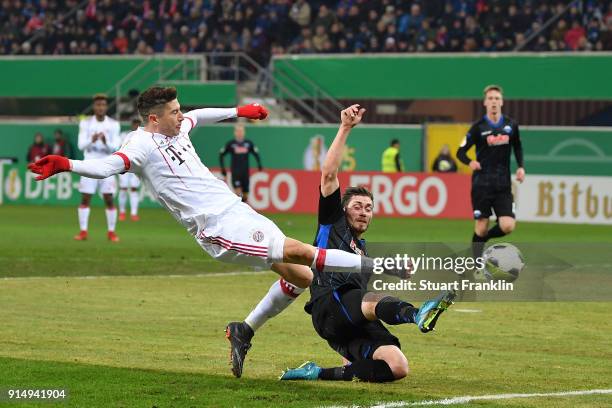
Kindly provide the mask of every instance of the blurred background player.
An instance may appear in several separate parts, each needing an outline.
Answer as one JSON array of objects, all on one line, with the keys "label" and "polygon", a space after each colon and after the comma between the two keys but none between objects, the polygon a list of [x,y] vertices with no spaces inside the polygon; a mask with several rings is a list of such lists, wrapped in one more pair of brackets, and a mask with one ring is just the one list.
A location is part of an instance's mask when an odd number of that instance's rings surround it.
[{"label": "blurred background player", "polygon": [[[512,232],[515,227],[514,203],[511,189],[510,162],[511,149],[513,149],[518,167],[516,174],[517,181],[522,183],[525,178],[523,155],[518,123],[511,118],[502,114],[503,98],[502,88],[497,85],[489,85],[484,90],[484,105],[487,113],[483,117],[472,125],[457,152],[457,158],[473,170],[471,195],[475,227],[472,241],[473,257],[481,257],[485,242],[490,239],[501,237]],[[493,209],[497,218],[497,224],[489,230],[488,228],[489,218],[492,214]],[[472,146],[476,146],[476,160],[472,160],[467,156],[467,152]]]},{"label": "blurred background player", "polygon": [[[107,116],[108,104],[107,96],[103,94],[96,94],[93,98],[93,115],[82,120],[79,125],[78,148],[83,151],[84,160],[105,158],[110,155],[120,147],[120,123]],[[117,214],[113,199],[116,188],[116,183],[114,175],[103,179],[98,179],[81,176],[79,190],[82,194],[81,204],[78,210],[80,233],[73,238],[77,240],[86,240],[88,236],[88,225],[91,197],[98,191],[102,193],[106,209],[106,215],[108,231],[108,239],[112,242],[118,242],[119,238],[115,233]]]},{"label": "blurred background player", "polygon": [[382,171],[386,173],[391,173],[402,172],[404,169],[403,163],[400,157],[400,143],[398,139],[394,139],[390,141],[390,146],[384,151],[382,155],[381,162]]},{"label": "blurred background player", "polygon": [[74,158],[74,154],[72,145],[66,137],[61,129],[56,129],[54,132],[54,143],[52,147],[52,154],[57,155],[69,158]]},{"label": "blurred background player", "polygon": [[432,166],[432,171],[435,172],[448,173],[452,173],[457,172],[457,165],[455,161],[451,155],[449,145],[445,144],[441,149]]},{"label": "blurred background player", "polygon": [[51,149],[49,145],[45,143],[43,135],[41,132],[36,132],[35,134],[33,143],[28,150],[27,156],[26,158],[28,163],[32,163],[47,155],[51,154]]},{"label": "blurred background player", "polygon": [[[140,180],[136,174],[127,172],[119,175],[119,186],[120,188],[118,197],[119,213],[119,221],[124,221],[126,218],[126,207],[129,191],[130,213],[131,221],[138,221],[139,219],[138,213],[139,199],[139,194]],[[137,130],[141,124],[141,120],[138,118],[133,118],[131,122],[131,129],[120,133],[121,146],[125,143],[127,135],[131,132]]]},{"label": "blurred background player", "polygon": [[256,159],[259,171],[263,170],[258,150],[252,141],[245,139],[245,128],[243,124],[239,123],[234,126],[234,139],[228,142],[220,152],[220,165],[222,174],[225,178],[227,174],[224,163],[224,156],[230,153],[231,159],[230,167],[231,171],[231,182],[236,194],[242,197],[242,202],[247,202],[248,198],[250,178],[249,171],[249,154],[252,154]]}]

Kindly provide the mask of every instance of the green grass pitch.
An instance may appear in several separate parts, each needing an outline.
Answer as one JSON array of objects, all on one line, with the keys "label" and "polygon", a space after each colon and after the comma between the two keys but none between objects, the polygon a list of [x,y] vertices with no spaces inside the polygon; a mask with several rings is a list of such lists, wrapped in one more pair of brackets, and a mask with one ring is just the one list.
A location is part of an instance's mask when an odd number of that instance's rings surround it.
[{"label": "green grass pitch", "polygon": [[[392,327],[392,332],[400,338],[412,371],[406,379],[390,384],[310,382],[278,382],[277,377],[286,366],[296,366],[309,359],[325,366],[339,365],[340,359],[315,332],[303,307],[309,294],[302,295],[291,307],[257,332],[241,380],[232,377],[228,364],[228,345],[223,332],[226,322],[243,319],[277,277],[272,272],[237,274],[245,268],[213,262],[183,229],[163,210],[143,210],[140,223],[120,223],[117,231],[122,240],[118,245],[106,242],[103,210],[92,209],[89,242],[74,242],[71,237],[77,232],[76,208],[26,207],[0,206],[0,388],[67,388],[70,395],[65,404],[43,403],[39,406],[112,407],[218,407],[277,406],[294,407],[371,405],[378,402],[403,401],[407,403],[460,396],[517,393],[540,393],[612,388],[612,324],[609,316],[611,303],[467,303],[454,305],[458,309],[477,309],[478,313],[449,312],[440,321],[437,332],[423,335],[414,326]],[[366,237],[371,241],[468,241],[471,236],[472,221],[397,219],[375,219]],[[612,242],[612,227],[520,223],[511,241]],[[471,407],[612,407],[612,394],[560,397],[472,401]],[[315,216],[278,215],[272,217],[287,235],[310,242],[314,238]],[[0,406],[26,407],[37,404],[3,402],[0,397]]]}]

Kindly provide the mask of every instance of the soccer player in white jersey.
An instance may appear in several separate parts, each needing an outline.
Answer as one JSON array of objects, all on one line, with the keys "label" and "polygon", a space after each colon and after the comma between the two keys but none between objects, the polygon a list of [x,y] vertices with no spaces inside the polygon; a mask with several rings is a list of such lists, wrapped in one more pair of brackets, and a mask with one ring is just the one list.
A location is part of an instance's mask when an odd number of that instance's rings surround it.
[{"label": "soccer player in white jersey", "polygon": [[[120,128],[119,122],[107,116],[108,103],[107,96],[103,94],[96,94],[93,98],[93,109],[94,115],[81,120],[79,125],[78,146],[83,152],[84,160],[99,159],[107,157],[117,150],[120,145],[120,140],[119,136]],[[80,233],[73,238],[80,241],[86,240],[88,236],[88,223],[90,212],[90,204],[92,195],[98,191],[102,193],[106,209],[106,215],[108,231],[108,239],[112,242],[118,242],[119,239],[115,232],[117,212],[112,199],[116,189],[116,181],[114,175],[102,179],[82,176],[79,185],[79,190],[83,196],[78,211],[78,216],[80,228]]]},{"label": "soccer player in white jersey", "polygon": [[[198,157],[188,134],[196,126],[237,117],[262,120],[268,115],[264,106],[253,104],[232,108],[220,108],[198,109],[182,114],[175,88],[151,87],[139,96],[138,107],[145,126],[129,134],[121,149],[108,157],[92,160],[72,160],[56,155],[47,156],[28,166],[31,171],[38,174],[37,180],[43,180],[59,172],[70,171],[86,176],[100,179],[128,171],[137,174],[156,198],[188,231],[205,251],[217,260],[251,266],[271,268],[285,280],[300,288],[307,288],[312,280],[312,268],[318,271],[329,269],[335,272],[373,273],[373,259],[364,256],[335,249],[318,248],[285,236],[273,222],[256,212],[229,189],[226,183],[214,176]],[[349,108],[342,113],[351,117],[347,125],[354,125],[362,119],[358,109]]]},{"label": "soccer player in white jersey", "polygon": [[[138,213],[139,199],[140,199],[139,194],[140,180],[136,174],[127,172],[119,175],[119,186],[120,188],[118,197],[119,211],[119,221],[125,221],[126,217],[126,208],[129,194],[130,212],[131,221],[138,221],[139,219]],[[127,131],[121,132],[120,137],[122,146],[125,142],[128,134],[138,129],[142,122],[139,118],[133,118],[131,122],[131,130]]]}]

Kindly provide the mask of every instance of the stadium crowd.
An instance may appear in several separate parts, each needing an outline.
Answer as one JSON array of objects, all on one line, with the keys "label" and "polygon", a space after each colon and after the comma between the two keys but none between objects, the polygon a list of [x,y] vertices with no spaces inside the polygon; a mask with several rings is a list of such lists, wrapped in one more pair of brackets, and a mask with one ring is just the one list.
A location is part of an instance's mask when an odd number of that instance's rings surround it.
[{"label": "stadium crowd", "polygon": [[[42,55],[47,54],[123,54],[190,53],[224,51],[246,51],[264,63],[273,53],[314,53],[510,51],[540,29],[544,23],[567,5],[567,1],[543,0],[426,0],[420,1],[384,0],[148,0],[135,2],[127,0],[89,0],[85,5],[77,0],[2,0],[0,10],[0,54]],[[563,16],[524,47],[522,51],[591,51],[612,50],[612,2],[604,0],[585,0],[575,3]]]}]

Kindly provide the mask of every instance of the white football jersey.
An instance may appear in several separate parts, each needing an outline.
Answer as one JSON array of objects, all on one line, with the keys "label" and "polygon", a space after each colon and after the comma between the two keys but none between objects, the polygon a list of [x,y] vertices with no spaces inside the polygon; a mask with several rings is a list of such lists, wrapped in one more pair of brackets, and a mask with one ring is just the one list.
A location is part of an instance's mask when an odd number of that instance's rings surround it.
[{"label": "white football jersey", "polygon": [[196,216],[220,215],[230,207],[240,201],[239,197],[230,190],[225,182],[215,177],[199,158],[188,135],[197,120],[186,113],[179,135],[172,137],[146,131],[142,128],[129,133],[124,143],[116,154],[122,157],[129,172],[137,174],[160,203],[182,224],[194,235],[197,231]]},{"label": "white football jersey", "polygon": [[[83,151],[84,159],[96,159],[105,157],[111,154],[118,149],[121,144],[119,135],[120,131],[120,126],[119,122],[107,116],[102,121],[98,121],[94,115],[80,121],[79,127],[78,144],[79,149]],[[93,135],[100,132],[105,135],[106,143],[104,143],[99,139],[92,143]]]}]

